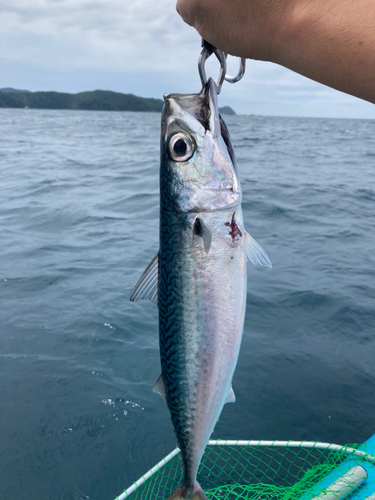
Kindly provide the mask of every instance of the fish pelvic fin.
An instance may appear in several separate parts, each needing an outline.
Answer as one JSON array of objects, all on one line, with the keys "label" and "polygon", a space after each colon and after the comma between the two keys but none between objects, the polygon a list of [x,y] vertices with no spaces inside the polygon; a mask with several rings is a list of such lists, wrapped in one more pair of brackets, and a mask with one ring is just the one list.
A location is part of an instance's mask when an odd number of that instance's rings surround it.
[{"label": "fish pelvic fin", "polygon": [[171,496],[169,496],[167,500],[208,500],[208,498],[201,487],[198,482],[195,482],[194,486],[190,488],[186,487],[183,483],[178,486]]}]

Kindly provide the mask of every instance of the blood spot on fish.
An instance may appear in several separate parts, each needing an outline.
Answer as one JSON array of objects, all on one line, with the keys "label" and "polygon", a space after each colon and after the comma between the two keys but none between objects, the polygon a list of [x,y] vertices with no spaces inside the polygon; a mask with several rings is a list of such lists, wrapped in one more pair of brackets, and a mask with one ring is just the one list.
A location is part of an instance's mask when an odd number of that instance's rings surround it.
[{"label": "blood spot on fish", "polygon": [[226,226],[230,228],[229,233],[232,239],[233,244],[234,243],[241,237],[242,237],[242,234],[235,220],[235,211],[232,216],[232,218],[231,222],[226,222],[225,225]]}]

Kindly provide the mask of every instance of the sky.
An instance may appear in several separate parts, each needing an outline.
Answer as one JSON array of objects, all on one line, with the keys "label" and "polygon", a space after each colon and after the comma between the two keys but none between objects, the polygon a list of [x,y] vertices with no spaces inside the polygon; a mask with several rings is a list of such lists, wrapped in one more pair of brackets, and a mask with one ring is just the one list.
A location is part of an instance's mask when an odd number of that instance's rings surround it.
[{"label": "sky", "polygon": [[[75,93],[88,90],[103,89],[149,97],[161,98],[164,93],[176,92],[187,93],[199,92],[201,86],[197,68],[201,39],[194,29],[184,24],[175,9],[175,0],[0,0],[0,87],[11,87],[33,91],[46,90]],[[220,106],[229,105],[239,114],[352,118],[375,118],[375,105],[326,87],[294,73],[276,64],[249,60],[243,80],[233,85],[225,82],[219,100]],[[219,73],[217,62],[211,56],[206,67],[208,75],[215,76]],[[239,62],[235,57],[229,61],[230,74],[236,73]]]}]

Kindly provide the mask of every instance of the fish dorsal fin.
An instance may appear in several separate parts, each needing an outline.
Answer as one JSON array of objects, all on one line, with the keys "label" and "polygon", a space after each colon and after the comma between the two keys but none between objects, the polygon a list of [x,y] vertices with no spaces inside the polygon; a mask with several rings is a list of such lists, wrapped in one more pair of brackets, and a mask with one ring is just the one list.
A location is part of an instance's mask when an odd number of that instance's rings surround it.
[{"label": "fish dorsal fin", "polygon": [[236,399],[233,389],[232,385],[231,385],[226,398],[225,403],[233,403],[237,400]]},{"label": "fish dorsal fin", "polygon": [[272,268],[271,262],[267,254],[263,248],[252,238],[250,234],[245,231],[245,242],[244,247],[247,259],[254,264],[259,264],[262,266],[266,266]]},{"label": "fish dorsal fin", "polygon": [[131,301],[136,301],[144,299],[148,299],[158,305],[158,253],[157,253],[145,270],[134,288],[130,298]]},{"label": "fish dorsal fin", "polygon": [[212,236],[211,232],[200,217],[195,218],[194,229],[194,234],[198,236],[201,236],[203,240],[203,243],[206,254],[208,254],[211,246],[212,240]]},{"label": "fish dorsal fin", "polygon": [[165,402],[166,402],[166,393],[164,381],[161,373],[153,389],[153,392],[158,394],[162,396]]}]

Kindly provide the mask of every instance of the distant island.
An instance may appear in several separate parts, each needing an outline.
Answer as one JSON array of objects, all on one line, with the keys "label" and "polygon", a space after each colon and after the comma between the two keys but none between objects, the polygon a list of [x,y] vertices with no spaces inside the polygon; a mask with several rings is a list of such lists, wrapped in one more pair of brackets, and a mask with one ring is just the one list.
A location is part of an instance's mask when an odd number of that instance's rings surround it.
[{"label": "distant island", "polygon": [[[99,90],[83,92],[75,94],[46,91],[31,92],[27,90],[8,88],[0,88],[0,108],[19,108],[42,109],[67,110],[85,110],[108,111],[131,111],[154,112],[161,112],[163,105],[163,101],[159,99],[138,97],[132,94],[125,94],[116,92]],[[218,110],[223,114],[236,114],[228,105]]]},{"label": "distant island", "polygon": [[0,91],[3,92],[8,93],[19,92],[23,92],[30,93],[30,91],[26,90],[15,89],[13,88],[7,87],[5,88],[1,88]]},{"label": "distant island", "polygon": [[219,111],[221,114],[236,115],[235,111],[230,107],[228,106],[224,106],[219,108]]},{"label": "distant island", "polygon": [[42,109],[67,110],[89,110],[112,111],[142,111],[161,112],[163,105],[163,101],[159,99],[147,98],[138,97],[132,94],[125,94],[109,91],[98,90],[78,93],[74,94],[49,91],[30,92],[6,88],[8,89],[0,89],[0,108],[19,108]]}]

